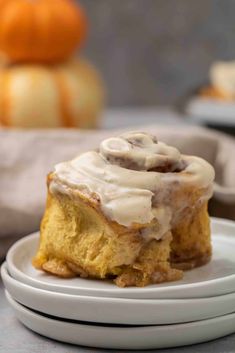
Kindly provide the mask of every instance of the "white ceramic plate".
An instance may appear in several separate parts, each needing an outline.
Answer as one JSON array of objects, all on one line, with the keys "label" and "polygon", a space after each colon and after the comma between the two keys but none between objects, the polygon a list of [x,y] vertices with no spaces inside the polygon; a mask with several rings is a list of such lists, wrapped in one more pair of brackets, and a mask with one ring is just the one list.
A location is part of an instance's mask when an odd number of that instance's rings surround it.
[{"label": "white ceramic plate", "polygon": [[234,127],[235,125],[234,113],[235,109],[235,103],[231,102],[221,101],[209,98],[193,97],[186,104],[184,109],[186,114],[190,116],[192,121],[199,123],[208,123],[220,126],[220,125]]},{"label": "white ceramic plate", "polygon": [[156,325],[180,323],[188,322],[207,319],[231,313],[235,310],[235,293],[228,294],[214,297],[197,299],[169,299],[165,300],[161,299],[135,299],[113,298],[98,297],[71,295],[62,293],[52,292],[32,287],[24,284],[14,279],[8,274],[6,263],[2,266],[1,273],[4,284],[7,290],[16,301],[30,308],[41,312],[47,314],[62,318],[91,322],[134,325]]},{"label": "white ceramic plate", "polygon": [[60,341],[79,345],[102,348],[119,349],[148,349],[167,348],[195,344],[200,343],[222,337],[235,332],[235,313],[208,320],[199,321],[191,323],[174,325],[126,327],[119,327],[95,325],[90,325],[84,323],[63,321],[55,318],[49,318],[33,311],[19,304],[6,292],[6,296],[18,319],[28,328],[44,336]]},{"label": "white ceramic plate", "polygon": [[131,288],[119,288],[110,281],[84,279],[80,278],[66,279],[59,278],[34,269],[31,263],[32,258],[35,254],[38,244],[39,234],[35,233],[16,242],[8,253],[7,258],[8,269],[12,277],[19,281],[34,287],[52,291],[76,295],[107,297],[131,298],[142,299],[158,299],[197,298],[215,296],[230,293],[235,291],[235,258],[234,254],[235,242],[235,222],[216,219],[212,219],[213,247],[213,258],[210,263],[202,267],[186,272],[183,279],[179,281],[147,286],[143,288],[129,287]]}]

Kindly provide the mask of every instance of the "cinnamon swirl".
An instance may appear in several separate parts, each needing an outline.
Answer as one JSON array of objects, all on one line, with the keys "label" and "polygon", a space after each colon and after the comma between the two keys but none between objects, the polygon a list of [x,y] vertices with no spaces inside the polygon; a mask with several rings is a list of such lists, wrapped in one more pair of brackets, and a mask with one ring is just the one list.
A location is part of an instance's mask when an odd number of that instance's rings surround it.
[{"label": "cinnamon swirl", "polygon": [[132,132],[104,140],[100,145],[99,150],[85,153],[70,161],[56,165],[55,171],[48,176],[48,197],[46,209],[41,225],[40,245],[33,262],[35,267],[62,277],[69,277],[78,275],[83,277],[112,278],[118,286],[144,286],[148,284],[180,279],[183,275],[183,270],[204,264],[209,261],[211,256],[210,225],[207,209],[207,203],[212,194],[212,188],[214,177],[214,170],[206,161],[197,157],[183,155],[176,149],[158,141],[155,136],[140,132]]}]

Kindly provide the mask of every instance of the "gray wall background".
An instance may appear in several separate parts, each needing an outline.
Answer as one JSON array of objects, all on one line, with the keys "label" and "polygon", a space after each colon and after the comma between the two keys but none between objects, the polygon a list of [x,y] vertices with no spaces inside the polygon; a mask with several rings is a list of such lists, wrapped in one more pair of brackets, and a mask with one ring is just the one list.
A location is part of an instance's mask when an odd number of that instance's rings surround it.
[{"label": "gray wall background", "polygon": [[86,10],[90,23],[90,30],[89,39],[83,52],[99,68],[102,73],[108,89],[109,99],[109,104],[113,106],[128,106],[132,105],[141,106],[163,104],[171,104],[184,94],[207,80],[208,68],[213,61],[219,59],[235,59],[235,0],[79,0]]}]

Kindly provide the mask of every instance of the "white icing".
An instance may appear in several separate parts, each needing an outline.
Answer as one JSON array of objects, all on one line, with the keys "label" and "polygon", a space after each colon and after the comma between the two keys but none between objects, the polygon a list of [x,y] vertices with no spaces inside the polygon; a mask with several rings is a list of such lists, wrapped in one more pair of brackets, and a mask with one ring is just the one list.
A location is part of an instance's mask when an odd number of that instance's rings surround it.
[{"label": "white icing", "polygon": [[188,202],[187,195],[181,201],[180,206],[174,199],[174,192],[186,184],[210,190],[202,196],[208,199],[211,195],[211,186],[214,179],[214,171],[211,165],[201,158],[181,155],[177,149],[156,141],[156,138],[148,134],[138,132],[134,132],[105,140],[101,143],[99,151],[93,151],[85,153],[68,162],[58,164],[55,168],[53,187],[50,188],[52,192],[56,189],[56,185],[66,193],[70,189],[76,189],[83,192],[95,193],[99,197],[104,214],[109,218],[125,226],[130,226],[134,223],[146,224],[156,218],[161,226],[155,237],[162,237],[170,228],[170,223],[174,218],[174,214],[181,206],[186,207]]}]

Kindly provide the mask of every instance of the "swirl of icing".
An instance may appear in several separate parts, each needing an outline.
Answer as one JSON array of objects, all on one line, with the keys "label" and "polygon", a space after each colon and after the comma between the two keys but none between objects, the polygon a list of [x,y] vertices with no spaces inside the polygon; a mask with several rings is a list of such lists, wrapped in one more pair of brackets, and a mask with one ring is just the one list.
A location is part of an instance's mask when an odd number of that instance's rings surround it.
[{"label": "swirl of icing", "polygon": [[180,167],[181,161],[181,156],[179,151],[175,148],[168,146],[161,142],[158,143],[155,137],[149,134],[138,132],[125,133],[119,137],[110,138],[103,141],[100,146],[100,153],[105,159],[111,163],[128,169],[149,171],[150,170],[159,171],[163,170],[168,172],[173,171]]},{"label": "swirl of icing", "polygon": [[101,208],[106,216],[110,219],[126,226],[130,226],[135,223],[146,224],[155,219],[163,219],[164,213],[169,224],[170,213],[174,212],[175,202],[172,196],[174,190],[186,185],[203,189],[209,189],[210,192],[205,194],[205,199],[211,197],[211,188],[214,178],[214,171],[211,165],[202,159],[197,157],[181,155],[178,150],[158,141],[155,137],[149,134],[140,132],[133,132],[104,140],[100,145],[99,151],[92,151],[84,153],[71,161],[55,165],[54,182],[51,187],[51,191],[58,187],[65,192],[69,189],[96,194],[100,201]]}]

